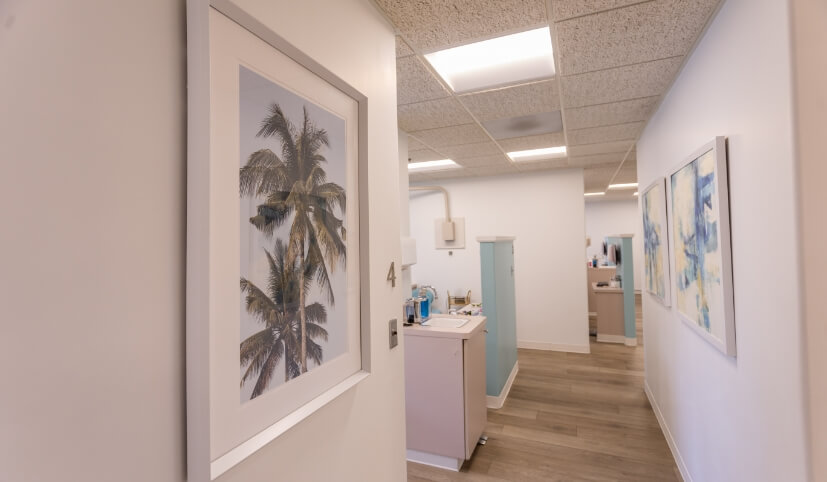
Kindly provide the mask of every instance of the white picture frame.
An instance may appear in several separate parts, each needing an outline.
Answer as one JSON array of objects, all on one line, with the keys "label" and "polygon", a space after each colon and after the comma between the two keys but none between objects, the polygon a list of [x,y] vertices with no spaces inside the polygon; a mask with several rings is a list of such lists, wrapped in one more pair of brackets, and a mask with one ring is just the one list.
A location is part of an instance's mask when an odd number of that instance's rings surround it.
[{"label": "white picture frame", "polygon": [[[203,482],[215,479],[370,375],[370,332],[368,266],[367,119],[367,97],[283,39],[229,0],[187,1],[188,52],[187,297],[186,329],[187,357],[187,480]],[[239,362],[244,299],[239,291],[239,273],[243,274],[238,230],[243,221],[239,182],[241,122],[240,70],[248,69],[292,95],[343,120],[342,185],[347,197],[347,208],[341,207],[342,226],[347,226],[346,254],[341,275],[347,288],[337,295],[344,305],[343,352],[309,369],[306,355],[300,374],[289,380],[285,364],[285,382],[244,402],[239,386],[244,387]]]},{"label": "white picture frame", "polygon": [[644,262],[644,281],[645,290],[653,298],[666,307],[671,305],[671,281],[669,231],[667,217],[667,196],[666,181],[665,177],[659,177],[643,190],[640,194],[643,232]]},{"label": "white picture frame", "polygon": [[736,357],[736,338],[731,248],[726,139],[720,136],[700,147],[672,169],[667,177],[668,209],[671,266],[674,278],[672,304],[677,316],[705,340],[728,356]]}]

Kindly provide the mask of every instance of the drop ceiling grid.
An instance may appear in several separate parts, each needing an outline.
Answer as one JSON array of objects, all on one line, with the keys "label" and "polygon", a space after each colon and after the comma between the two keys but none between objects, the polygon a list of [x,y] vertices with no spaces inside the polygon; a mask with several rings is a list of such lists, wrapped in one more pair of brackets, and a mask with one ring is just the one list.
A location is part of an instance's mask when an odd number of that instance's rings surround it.
[{"label": "drop ceiling grid", "polygon": [[[578,166],[600,166],[600,179],[629,175],[633,171],[622,163],[634,160],[633,146],[643,127],[716,7],[720,0],[657,0],[641,1],[619,0],[487,0],[444,0],[440,1],[374,0],[397,29],[397,53],[403,65],[397,68],[400,79],[399,125],[411,135],[413,147],[423,147],[420,157],[447,154],[468,168],[429,174],[440,178],[463,176],[462,170],[474,175],[495,175],[506,167],[509,171]],[[422,52],[434,51],[536,27],[545,22],[550,26],[554,40],[555,61],[558,75],[553,79],[458,96],[449,89],[422,57]],[[520,150],[517,145],[538,145],[540,139],[523,138],[494,140],[480,122],[550,111],[562,110],[564,130],[560,135],[569,147],[568,157],[530,165],[515,164],[503,157],[506,151]],[[506,161],[507,165],[471,167],[474,163]],[[441,95],[434,85],[440,86],[448,97],[433,99],[428,97]],[[597,172],[588,175],[596,180]]]}]

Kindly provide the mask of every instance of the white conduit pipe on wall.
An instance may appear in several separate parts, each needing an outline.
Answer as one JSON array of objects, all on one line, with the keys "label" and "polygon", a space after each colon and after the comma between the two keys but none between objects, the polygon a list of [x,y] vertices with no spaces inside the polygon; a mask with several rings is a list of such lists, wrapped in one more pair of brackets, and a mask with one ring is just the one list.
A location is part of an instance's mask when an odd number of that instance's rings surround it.
[{"label": "white conduit pipe on wall", "polygon": [[413,186],[409,187],[409,191],[440,191],[443,193],[445,200],[445,222],[451,223],[451,219],[449,201],[449,195],[446,189],[440,186]]}]

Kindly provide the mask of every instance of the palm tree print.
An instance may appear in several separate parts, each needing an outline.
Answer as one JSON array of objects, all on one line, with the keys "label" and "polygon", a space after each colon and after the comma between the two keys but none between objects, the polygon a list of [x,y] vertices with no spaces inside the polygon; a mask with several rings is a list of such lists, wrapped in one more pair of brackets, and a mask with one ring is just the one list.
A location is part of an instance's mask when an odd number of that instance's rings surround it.
[{"label": "palm tree print", "polygon": [[[301,126],[297,127],[285,115],[278,103],[273,103],[258,132],[257,137],[274,137],[280,142],[282,151],[278,154],[269,149],[260,149],[250,155],[245,166],[240,169],[240,195],[251,196],[265,200],[256,208],[256,215],[250,218],[250,223],[270,239],[277,228],[287,224],[290,228],[285,257],[288,264],[296,262],[298,270],[313,281],[324,292],[331,307],[335,302],[330,276],[333,271],[346,263],[346,230],[342,219],[346,209],[346,192],[341,186],[328,180],[323,166],[327,161],[320,152],[322,148],[330,146],[327,132],[311,120],[305,106]],[[313,283],[296,282],[298,291],[298,319],[288,317],[285,322],[298,324],[298,361],[301,373],[307,372],[308,357],[318,364],[321,359],[321,347],[312,343],[310,326],[318,316],[306,303],[307,293]]]},{"label": "palm tree print", "polygon": [[[297,320],[299,284],[308,285],[312,283],[313,266],[305,271],[303,276],[297,262],[290,263],[287,259],[287,248],[279,238],[272,253],[264,249],[269,265],[269,276],[266,292],[245,278],[241,278],[241,291],[246,295],[245,304],[248,313],[263,325],[262,329],[241,342],[240,356],[241,366],[246,368],[241,380],[241,386],[249,379],[257,377],[250,399],[255,398],[266,390],[274,374],[279,361],[284,360],[285,370],[284,376],[285,382],[300,375],[299,347],[303,338]],[[320,325],[326,323],[327,314],[324,306],[317,302],[304,307],[308,322],[306,326],[308,354],[317,365],[322,363],[322,348],[313,339],[328,340],[328,332]]]}]

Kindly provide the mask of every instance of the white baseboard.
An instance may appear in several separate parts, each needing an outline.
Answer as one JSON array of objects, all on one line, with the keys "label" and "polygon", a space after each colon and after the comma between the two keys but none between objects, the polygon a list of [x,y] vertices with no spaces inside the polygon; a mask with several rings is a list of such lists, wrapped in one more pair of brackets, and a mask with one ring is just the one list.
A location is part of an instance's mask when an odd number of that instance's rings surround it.
[{"label": "white baseboard", "polygon": [[560,344],[540,342],[524,341],[518,341],[517,344],[518,348],[565,352],[578,353],[590,353],[590,349],[589,345],[578,345]]},{"label": "white baseboard", "polygon": [[406,452],[406,457],[408,461],[458,472],[464,461],[456,458],[444,456],[408,449]]},{"label": "white baseboard", "polygon": [[683,459],[660,409],[652,393],[647,380],[644,380],[644,391],[655,414],[656,418],[663,433],[683,479],[686,482],[694,482]]},{"label": "white baseboard", "polygon": [[508,395],[518,372],[518,362],[515,362],[514,366],[499,395],[497,396],[486,396],[486,404],[487,408],[498,409],[502,407]]},{"label": "white baseboard", "polygon": [[637,346],[637,338],[625,338],[624,342],[626,346]]},{"label": "white baseboard", "polygon": [[623,335],[612,335],[597,333],[597,342],[613,343],[626,344],[626,337]]}]

